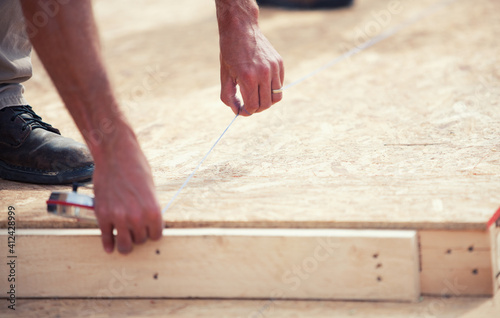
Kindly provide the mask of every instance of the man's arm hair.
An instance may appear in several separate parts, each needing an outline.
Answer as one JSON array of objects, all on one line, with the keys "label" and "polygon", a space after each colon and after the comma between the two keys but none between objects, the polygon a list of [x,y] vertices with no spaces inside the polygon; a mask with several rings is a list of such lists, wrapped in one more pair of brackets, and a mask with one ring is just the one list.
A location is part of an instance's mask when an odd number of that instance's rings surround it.
[{"label": "man's arm hair", "polygon": [[[159,207],[156,197],[150,168],[140,148],[135,134],[120,109],[107,73],[100,50],[99,38],[90,0],[74,0],[60,5],[56,13],[47,19],[47,23],[39,28],[31,40],[34,47],[66,106],[87,143],[95,160],[94,182],[95,202],[95,212],[101,229],[104,248],[108,253],[113,250],[115,242],[112,230],[117,229],[116,241],[119,252],[126,253],[132,251],[132,243],[142,243],[149,238],[158,239],[161,235],[163,226]],[[35,15],[43,10],[41,6],[46,5],[46,0],[21,0],[24,16],[29,21],[34,21]]]}]

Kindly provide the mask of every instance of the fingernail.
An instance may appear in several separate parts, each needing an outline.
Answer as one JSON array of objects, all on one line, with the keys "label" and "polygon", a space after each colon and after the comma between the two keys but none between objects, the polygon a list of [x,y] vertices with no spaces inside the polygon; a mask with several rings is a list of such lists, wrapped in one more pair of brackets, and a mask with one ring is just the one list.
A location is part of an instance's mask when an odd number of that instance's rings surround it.
[{"label": "fingernail", "polygon": [[106,253],[111,254],[113,252],[113,248],[108,246],[109,247],[106,247],[104,248]]}]

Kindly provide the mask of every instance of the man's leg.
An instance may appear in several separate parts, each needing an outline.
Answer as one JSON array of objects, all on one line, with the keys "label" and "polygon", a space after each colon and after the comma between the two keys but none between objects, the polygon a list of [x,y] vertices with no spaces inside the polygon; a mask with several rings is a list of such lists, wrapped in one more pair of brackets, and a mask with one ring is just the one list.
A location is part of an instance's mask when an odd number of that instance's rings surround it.
[{"label": "man's leg", "polygon": [[25,105],[27,104],[23,97],[23,86],[19,84],[29,79],[32,75],[31,58],[30,59],[31,45],[29,39],[24,30],[24,22],[18,1],[0,1],[0,109],[8,106]]},{"label": "man's leg", "polygon": [[57,129],[42,121],[27,104],[23,96],[24,88],[21,83],[29,79],[32,74],[30,54],[31,46],[29,39],[25,31],[24,20],[19,2],[15,0],[0,1],[0,178],[32,183],[62,184],[91,179],[93,168],[93,161],[87,147],[68,138],[62,137]]}]

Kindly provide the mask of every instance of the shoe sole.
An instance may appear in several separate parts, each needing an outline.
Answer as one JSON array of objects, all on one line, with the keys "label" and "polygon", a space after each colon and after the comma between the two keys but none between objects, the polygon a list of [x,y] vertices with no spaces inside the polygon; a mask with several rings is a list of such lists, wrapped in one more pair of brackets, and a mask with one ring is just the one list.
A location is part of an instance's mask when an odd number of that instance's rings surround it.
[{"label": "shoe sole", "polygon": [[0,162],[0,178],[7,180],[27,183],[56,185],[69,184],[75,182],[81,182],[91,180],[94,169],[94,164],[76,169],[57,172],[58,171],[42,171],[17,167],[14,167],[1,161]]}]

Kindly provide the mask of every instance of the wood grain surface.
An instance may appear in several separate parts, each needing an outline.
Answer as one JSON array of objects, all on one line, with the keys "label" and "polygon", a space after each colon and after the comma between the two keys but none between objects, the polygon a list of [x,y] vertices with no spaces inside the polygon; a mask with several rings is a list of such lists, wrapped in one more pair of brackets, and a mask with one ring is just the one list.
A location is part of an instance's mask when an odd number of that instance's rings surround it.
[{"label": "wood grain surface", "polygon": [[142,317],[203,318],[211,317],[224,318],[251,318],[255,317],[278,318],[297,318],[301,317],[318,318],[399,318],[403,317],[412,318],[487,318],[498,317],[500,310],[500,294],[495,299],[474,298],[464,298],[426,297],[419,303],[348,302],[332,301],[281,301],[259,300],[252,301],[234,300],[163,300],[159,299],[143,300],[124,299],[120,300],[101,300],[89,299],[81,300],[61,299],[45,300],[19,299],[16,311],[8,310],[4,306],[0,308],[0,313],[4,318],[19,317],[33,318],[44,317]]},{"label": "wood grain surface", "polygon": [[[164,229],[164,239],[136,247],[133,253],[126,256],[115,253],[109,255],[103,252],[100,243],[100,231],[96,229],[79,229],[62,230],[32,229],[18,231],[15,243],[16,267],[16,296],[20,298],[48,298],[52,297],[73,298],[185,298],[298,299],[349,299],[354,300],[417,301],[420,295],[419,255],[416,231],[404,230],[285,229]],[[0,266],[1,277],[8,277],[10,266]],[[1,294],[7,295],[9,284],[1,284],[0,289]],[[0,242],[7,244],[7,238],[0,234]],[[0,257],[7,260],[7,248]]]},{"label": "wood grain surface", "polygon": [[481,231],[420,231],[419,236],[421,268],[420,273],[422,294],[429,295],[469,296],[488,295],[494,295],[498,290],[497,278],[500,273],[496,264],[499,255],[496,249],[496,242],[492,241],[496,234],[496,228],[492,228],[490,233]]},{"label": "wood grain surface", "polygon": [[[500,103],[500,21],[498,17],[500,2],[492,0],[478,2],[459,0],[368,50],[286,91],[283,101],[264,113],[247,118],[238,118],[229,132],[164,217],[167,227],[376,228],[487,230],[486,224],[500,204]],[[149,0],[141,2],[97,0],[95,8],[102,35],[105,55],[124,108],[136,131],[153,168],[161,203],[166,204],[234,115],[219,100],[217,29],[213,2],[200,0],[172,1]],[[330,11],[291,11],[264,8],[261,14],[261,28],[284,58],[287,70],[286,83],[290,83],[359,44],[360,40],[404,21],[437,1],[432,0],[401,2],[398,13],[388,14],[389,1],[358,0],[353,8]],[[0,185],[0,226],[5,227],[7,206],[16,207],[19,228],[85,227],[89,225],[47,216],[44,203],[51,191],[70,188],[22,184],[1,180]],[[26,86],[27,96],[39,114],[69,137],[82,139],[35,56],[35,76]]]}]

